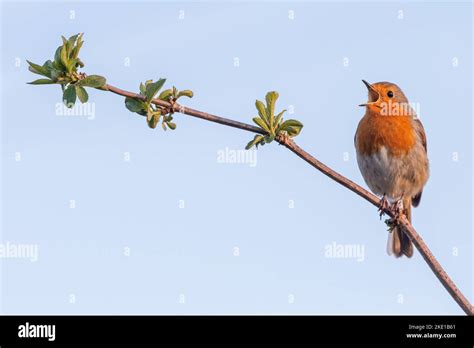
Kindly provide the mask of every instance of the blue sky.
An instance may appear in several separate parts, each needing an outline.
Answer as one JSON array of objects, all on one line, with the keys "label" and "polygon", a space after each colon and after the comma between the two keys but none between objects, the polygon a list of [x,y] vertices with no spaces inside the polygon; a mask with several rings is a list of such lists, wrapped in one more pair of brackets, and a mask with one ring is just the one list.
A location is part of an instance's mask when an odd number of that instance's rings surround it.
[{"label": "blue sky", "polygon": [[[51,58],[62,36],[85,32],[85,42],[81,55],[87,73],[105,75],[111,85],[136,92],[141,81],[166,77],[170,86],[193,90],[196,97],[182,103],[194,108],[248,123],[255,114],[254,102],[272,89],[281,93],[276,108],[288,110],[305,125],[297,143],[324,163],[365,187],[355,159],[353,135],[364,110],[356,106],[368,98],[361,80],[397,82],[411,101],[419,104],[428,139],[431,175],[419,207],[413,210],[413,224],[467,298],[473,300],[472,176],[472,3],[370,2],[41,2],[1,2],[1,148],[1,245],[36,245],[38,259],[1,257],[1,313],[115,313],[160,314],[182,313],[383,314],[463,314],[417,252],[411,260],[390,258],[385,251],[387,232],[374,207],[324,176],[275,143],[259,149],[254,163],[232,163],[219,161],[219,154],[242,150],[253,134],[177,114],[175,131],[149,130],[144,119],[127,111],[121,97],[96,90],[90,92],[91,109],[88,115],[63,116],[56,110],[61,98],[60,87],[26,85],[36,77],[27,70],[26,59],[39,63]],[[333,250],[353,247],[362,254],[330,257]]]}]

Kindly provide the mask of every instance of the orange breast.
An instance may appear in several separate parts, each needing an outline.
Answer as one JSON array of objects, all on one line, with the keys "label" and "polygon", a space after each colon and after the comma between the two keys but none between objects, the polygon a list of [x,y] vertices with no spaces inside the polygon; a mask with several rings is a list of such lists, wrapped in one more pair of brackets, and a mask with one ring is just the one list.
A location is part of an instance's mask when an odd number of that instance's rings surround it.
[{"label": "orange breast", "polygon": [[379,150],[383,145],[393,156],[398,156],[406,154],[413,148],[416,140],[411,118],[406,116],[382,116],[368,111],[360,122],[357,130],[356,143],[357,150],[360,154],[371,155]]}]

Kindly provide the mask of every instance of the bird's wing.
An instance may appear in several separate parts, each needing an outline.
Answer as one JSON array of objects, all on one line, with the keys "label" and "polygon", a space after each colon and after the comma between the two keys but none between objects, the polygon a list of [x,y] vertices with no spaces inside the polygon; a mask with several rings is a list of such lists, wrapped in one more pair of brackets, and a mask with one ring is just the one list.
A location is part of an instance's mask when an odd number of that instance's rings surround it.
[{"label": "bird's wing", "polygon": [[[414,126],[415,130],[420,138],[422,142],[422,144],[425,150],[426,153],[427,151],[427,141],[425,131],[420,119],[416,118],[414,118]],[[415,195],[412,199],[412,206],[417,207],[420,203],[423,190],[420,191],[420,192]]]},{"label": "bird's wing", "polygon": [[414,207],[417,207],[419,204],[420,203],[423,191],[422,189],[419,193],[418,193],[413,197],[412,198],[411,202]]},{"label": "bird's wing", "polygon": [[426,136],[423,125],[422,124],[419,118],[414,118],[413,120],[414,122],[414,126],[415,130],[419,136],[422,142],[422,143],[426,153],[427,151],[427,141]]}]

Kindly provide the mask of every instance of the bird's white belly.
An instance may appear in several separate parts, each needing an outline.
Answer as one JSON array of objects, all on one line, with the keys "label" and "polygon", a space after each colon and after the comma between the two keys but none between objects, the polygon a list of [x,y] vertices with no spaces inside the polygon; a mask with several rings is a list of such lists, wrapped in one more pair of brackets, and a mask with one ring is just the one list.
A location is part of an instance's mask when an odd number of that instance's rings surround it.
[{"label": "bird's white belly", "polygon": [[417,146],[407,154],[402,156],[394,156],[388,153],[386,147],[381,147],[379,151],[371,155],[361,155],[357,154],[357,159],[360,170],[366,183],[373,192],[378,195],[384,195],[393,200],[399,199],[403,195],[411,197],[417,194],[422,188],[427,178],[427,168],[425,173],[423,173],[424,169],[419,169],[424,165],[416,162],[417,155],[416,151],[420,151]]}]

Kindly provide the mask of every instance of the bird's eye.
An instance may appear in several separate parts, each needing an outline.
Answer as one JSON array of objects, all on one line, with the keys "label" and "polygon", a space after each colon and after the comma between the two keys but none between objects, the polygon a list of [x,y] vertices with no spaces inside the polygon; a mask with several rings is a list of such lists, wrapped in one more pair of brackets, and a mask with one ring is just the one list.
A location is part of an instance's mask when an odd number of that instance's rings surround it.
[{"label": "bird's eye", "polygon": [[392,98],[394,95],[392,91],[388,91],[387,96],[390,98]]}]

